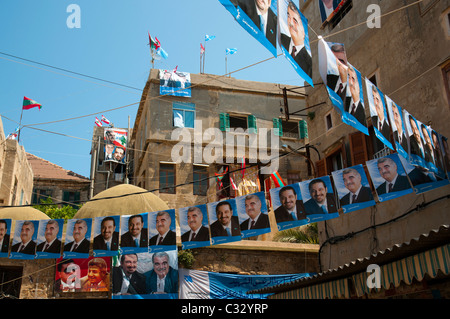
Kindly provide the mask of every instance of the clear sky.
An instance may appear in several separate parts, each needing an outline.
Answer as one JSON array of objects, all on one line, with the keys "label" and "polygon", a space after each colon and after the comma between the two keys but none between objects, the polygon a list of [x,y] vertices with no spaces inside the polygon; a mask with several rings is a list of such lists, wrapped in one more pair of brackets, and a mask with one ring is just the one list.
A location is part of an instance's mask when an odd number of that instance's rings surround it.
[{"label": "clear sky", "polygon": [[[25,128],[21,131],[20,142],[26,151],[89,178],[90,172],[90,152],[95,116],[100,118],[102,114],[118,127],[127,127],[129,117],[132,128],[144,85],[149,75],[151,64],[148,42],[148,32],[159,39],[164,49],[169,55],[167,60],[162,59],[155,64],[156,69],[174,69],[177,65],[179,71],[196,73],[200,71],[200,46],[206,34],[217,36],[214,40],[206,42],[205,73],[225,75],[225,48],[237,48],[237,53],[228,57],[228,72],[241,68],[272,57],[271,53],[259,43],[240,26],[218,0],[163,1],[157,0],[40,0],[1,0],[0,8],[0,112],[6,135],[14,131],[20,119],[23,97],[26,96],[44,105],[40,111],[36,108],[23,111],[22,125],[37,124],[97,113],[83,118],[33,126],[40,129],[67,135],[71,137]],[[303,81],[292,68],[287,60],[281,56],[236,73],[231,76],[240,79],[303,86]],[[81,10],[81,28],[69,28],[66,21],[73,12],[66,12],[69,4],[77,4]],[[125,85],[132,88],[111,84],[19,59],[17,57]],[[130,106],[113,111],[104,111],[126,105]]]}]

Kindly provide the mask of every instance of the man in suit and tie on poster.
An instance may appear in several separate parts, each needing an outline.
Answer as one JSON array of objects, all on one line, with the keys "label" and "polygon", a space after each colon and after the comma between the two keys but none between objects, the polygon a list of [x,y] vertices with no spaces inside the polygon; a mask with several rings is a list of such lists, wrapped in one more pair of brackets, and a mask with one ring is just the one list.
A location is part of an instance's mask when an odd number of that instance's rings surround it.
[{"label": "man in suit and tie on poster", "polygon": [[252,194],[245,197],[245,208],[247,215],[250,217],[243,222],[242,222],[240,226],[241,231],[252,229],[259,229],[270,228],[269,218],[267,214],[261,212],[262,204],[260,199],[256,194]]},{"label": "man in suit and tie on poster", "polygon": [[6,220],[0,220],[0,252],[4,253],[8,253],[10,242],[10,235],[7,233],[8,227]]},{"label": "man in suit and tie on poster", "polygon": [[121,236],[121,240],[120,245],[122,247],[138,247],[142,248],[148,246],[148,229],[144,227],[144,220],[142,215],[138,214],[139,215],[134,215],[129,217],[128,222],[128,231]]},{"label": "man in suit and tie on poster", "polygon": [[202,224],[203,218],[203,213],[199,207],[194,206],[188,208],[187,215],[187,220],[190,230],[184,233],[181,237],[182,242],[197,241],[210,241],[209,233],[209,229]]},{"label": "man in suit and tie on poster", "polygon": [[290,36],[283,33],[282,32],[280,38],[281,44],[288,52],[292,57],[299,67],[311,78],[312,76],[312,58],[305,46],[305,32],[302,20],[300,16],[299,12],[294,3],[290,0],[288,4],[287,13],[287,23],[290,35]]},{"label": "man in suit and tie on poster", "polygon": [[409,122],[413,133],[409,138],[410,150],[410,154],[411,154],[424,158],[424,150],[422,141],[418,127],[416,122],[413,117],[409,114]]},{"label": "man in suit and tie on poster", "polygon": [[342,176],[345,187],[349,190],[349,193],[342,197],[340,201],[341,205],[343,206],[351,204],[366,202],[374,199],[370,188],[362,185],[361,182],[361,174],[354,168],[343,169]]},{"label": "man in suit and tie on poster", "polygon": [[360,88],[360,83],[358,77],[354,68],[350,65],[348,65],[348,87],[350,91],[351,95],[346,97],[345,102],[344,110],[355,117],[356,120],[361,124],[366,127],[367,126],[366,121],[365,109],[361,101]]},{"label": "man in suit and tie on poster", "polygon": [[226,236],[241,236],[240,230],[238,216],[233,216],[233,212],[232,207],[230,203],[226,201],[222,201],[217,204],[215,208],[217,219],[215,222],[210,225],[211,231],[211,237]]},{"label": "man in suit and tie on poster", "polygon": [[115,295],[123,295],[146,294],[146,279],[145,275],[137,271],[138,259],[138,254],[127,254],[125,255],[121,255],[119,267],[113,267],[112,274],[113,272],[112,283],[112,293]]},{"label": "man in suit and tie on poster", "polygon": [[297,194],[295,190],[292,186],[286,186],[281,188],[279,192],[279,197],[281,204],[281,206],[277,208],[274,212],[277,223],[289,221],[300,220],[306,218],[305,210],[303,204],[302,200],[298,200]]},{"label": "man in suit and tie on poster", "polygon": [[347,89],[348,71],[348,64],[345,50],[344,45],[337,43],[333,43],[330,48],[335,57],[339,75],[333,74],[327,74],[327,81],[326,85],[336,93],[340,97],[343,102],[345,101]]},{"label": "man in suit and tie on poster", "polygon": [[57,236],[59,232],[59,224],[57,220],[49,220],[46,225],[44,234],[45,240],[44,242],[40,243],[37,247],[36,251],[38,252],[59,253],[61,252],[61,242],[57,237]]},{"label": "man in suit and tie on poster", "polygon": [[387,121],[387,119],[385,115],[384,105],[378,90],[373,84],[372,87],[372,92],[374,104],[377,116],[372,116],[372,123],[373,125],[386,139],[388,142],[390,139],[390,127]]},{"label": "man in suit and tie on poster", "polygon": [[312,180],[309,184],[309,190],[311,197],[308,201],[304,203],[306,215],[317,214],[324,214],[337,212],[337,208],[335,198],[333,194],[329,194],[325,183],[321,178]]},{"label": "man in suit and tie on poster", "polygon": [[150,239],[150,246],[159,245],[176,245],[176,236],[175,232],[170,229],[171,224],[172,220],[169,212],[165,211],[161,211],[156,214],[156,229],[159,233]]},{"label": "man in suit and tie on poster", "polygon": [[90,246],[90,241],[85,238],[88,228],[86,221],[82,219],[77,219],[74,224],[72,236],[73,236],[73,241],[68,243],[64,245],[64,251],[68,251],[78,253],[83,253],[88,254]]},{"label": "man in suit and tie on poster", "polygon": [[271,44],[276,48],[277,22],[277,16],[270,7],[273,0],[238,0],[237,3],[240,7],[254,23],[264,34]]},{"label": "man in suit and tie on poster", "polygon": [[377,166],[381,177],[385,180],[376,190],[378,195],[405,190],[411,188],[408,178],[406,176],[398,174],[398,169],[397,165],[394,160],[388,157],[384,157],[377,160]]},{"label": "man in suit and tie on poster", "polygon": [[393,102],[392,104],[392,112],[394,120],[395,125],[397,129],[397,130],[394,134],[394,140],[399,143],[406,153],[408,149],[407,140],[404,129],[403,122],[403,118],[398,107]]},{"label": "man in suit and tie on poster", "polygon": [[34,223],[31,221],[24,221],[22,225],[20,236],[21,241],[11,247],[11,252],[17,252],[30,255],[34,255],[35,253],[36,248],[36,244],[32,239],[33,235],[35,231]]},{"label": "man in suit and tie on poster", "polygon": [[95,237],[93,241],[93,250],[117,251],[118,251],[119,247],[119,232],[116,231],[116,226],[115,221],[113,217],[106,217],[101,221],[100,230],[100,234]]},{"label": "man in suit and tie on poster", "polygon": [[422,134],[424,138],[424,158],[426,162],[431,163],[434,165],[435,164],[433,148],[430,136],[428,131],[425,125],[422,122],[421,126]]}]

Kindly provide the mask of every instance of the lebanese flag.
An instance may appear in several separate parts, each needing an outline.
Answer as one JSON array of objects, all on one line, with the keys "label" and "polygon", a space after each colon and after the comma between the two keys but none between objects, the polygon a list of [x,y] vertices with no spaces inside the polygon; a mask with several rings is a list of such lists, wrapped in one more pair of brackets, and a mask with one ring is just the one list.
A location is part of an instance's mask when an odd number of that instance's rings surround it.
[{"label": "lebanese flag", "polygon": [[102,115],[102,117],[101,121],[104,122],[104,123],[109,125],[110,123],[110,122],[107,118]]},{"label": "lebanese flag", "polygon": [[200,48],[201,46],[200,53],[202,55],[205,53],[205,49],[201,43],[200,44]]},{"label": "lebanese flag", "polygon": [[276,187],[282,187],[286,185],[282,178],[281,177],[278,171],[276,171],[270,175]]},{"label": "lebanese flag", "polygon": [[95,120],[95,124],[100,127],[102,127],[103,126],[100,120],[96,117]]},{"label": "lebanese flag", "polygon": [[39,110],[41,109],[42,105],[33,100],[28,98],[24,96],[23,103],[23,110],[27,110],[38,106]]}]

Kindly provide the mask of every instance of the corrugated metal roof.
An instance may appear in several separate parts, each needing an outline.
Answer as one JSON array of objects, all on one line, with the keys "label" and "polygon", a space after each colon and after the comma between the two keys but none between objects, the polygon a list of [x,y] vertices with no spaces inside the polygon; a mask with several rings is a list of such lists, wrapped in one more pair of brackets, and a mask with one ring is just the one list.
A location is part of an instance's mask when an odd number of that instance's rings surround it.
[{"label": "corrugated metal roof", "polygon": [[434,248],[447,243],[450,241],[450,225],[442,225],[437,229],[433,229],[427,234],[423,234],[406,242],[394,246],[367,257],[358,259],[334,269],[331,269],[310,277],[306,277],[286,284],[278,285],[258,290],[247,292],[250,293],[277,293],[295,289],[301,288],[347,277],[360,272],[365,272],[368,265],[373,264],[381,265],[403,258]]}]

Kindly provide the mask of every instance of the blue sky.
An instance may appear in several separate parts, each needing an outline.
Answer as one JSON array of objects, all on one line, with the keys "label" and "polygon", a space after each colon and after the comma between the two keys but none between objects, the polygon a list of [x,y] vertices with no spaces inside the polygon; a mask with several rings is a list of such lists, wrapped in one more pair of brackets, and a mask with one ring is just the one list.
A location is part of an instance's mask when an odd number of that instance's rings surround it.
[{"label": "blue sky", "polygon": [[[48,0],[42,1],[20,0],[5,0],[0,2],[0,111],[6,136],[18,126],[24,96],[38,101],[44,108],[23,111],[22,125],[27,125],[59,120],[95,113],[100,118],[102,114],[114,123],[115,127],[128,127],[128,116],[133,126],[141,91],[147,80],[151,65],[148,42],[148,32],[159,39],[169,57],[156,62],[155,69],[174,69],[177,65],[180,72],[200,73],[200,43],[204,42],[205,34],[216,35],[215,39],[206,43],[206,56],[205,73],[225,75],[225,48],[237,48],[238,53],[228,56],[228,71],[236,70],[272,57],[271,53],[242,29],[227,10],[216,0],[167,1],[147,0],[131,0],[127,1],[111,0]],[[34,126],[40,129],[73,136],[69,137],[26,128],[22,130],[20,140],[26,151],[89,178],[91,140],[94,127],[95,114],[84,118]],[[303,81],[283,56],[232,74],[237,79],[296,85],[303,85]],[[69,28],[66,22],[71,13],[65,11],[71,3],[79,5],[81,12],[81,28]],[[103,82],[72,74],[15,58],[7,55],[15,56],[132,87],[128,88]],[[134,105],[114,111],[104,111],[130,104]]]}]

